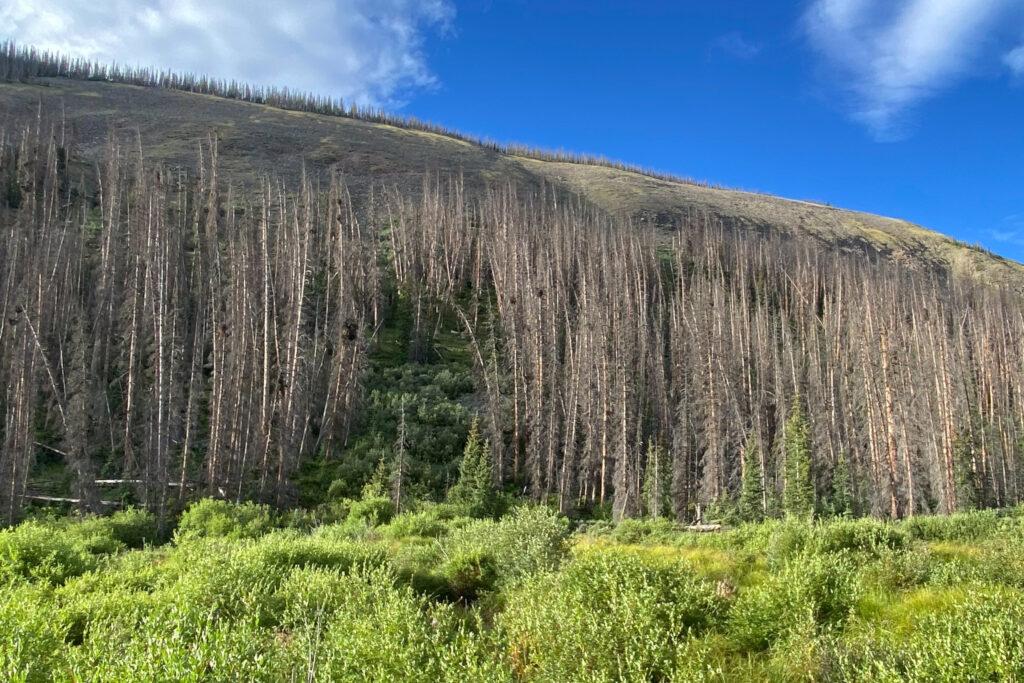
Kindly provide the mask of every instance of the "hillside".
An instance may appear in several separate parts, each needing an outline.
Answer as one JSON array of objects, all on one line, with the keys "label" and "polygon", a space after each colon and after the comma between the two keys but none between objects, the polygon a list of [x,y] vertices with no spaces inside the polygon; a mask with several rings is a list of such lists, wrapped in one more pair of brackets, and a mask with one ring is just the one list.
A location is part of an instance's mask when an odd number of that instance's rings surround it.
[{"label": "hillside", "polygon": [[1024,266],[905,221],[817,204],[666,179],[607,166],[549,160],[503,153],[489,147],[437,133],[343,117],[293,111],[206,95],[96,81],[39,79],[32,83],[0,83],[0,123],[33,115],[40,107],[51,112],[64,111],[70,132],[88,163],[99,159],[111,130],[130,135],[138,131],[147,160],[177,166],[195,168],[198,142],[214,132],[219,138],[220,167],[234,179],[252,182],[266,172],[297,179],[305,163],[308,170],[340,169],[357,200],[375,183],[416,191],[422,184],[423,173],[463,174],[470,189],[510,179],[523,187],[536,187],[545,183],[571,191],[611,214],[628,217],[639,223],[652,223],[666,231],[706,218],[729,227],[765,234],[807,236],[847,251],[877,253],[916,269],[946,269],[991,283],[1024,287]]},{"label": "hillside", "polygon": [[[483,143],[441,128],[297,96],[151,72],[106,72],[94,65],[8,57],[0,69],[0,233],[0,402],[0,511],[10,523],[56,499],[89,511],[131,502],[156,511],[162,524],[199,496],[265,502],[284,510],[367,496],[402,505],[449,499],[470,468],[477,483],[578,516],[671,516],[680,521],[850,514],[900,517],[1015,504],[1024,500],[1023,362],[1017,340],[1024,336],[1023,267],[901,221],[635,171],[616,163]],[[481,438],[473,460],[462,456],[474,433]]]}]

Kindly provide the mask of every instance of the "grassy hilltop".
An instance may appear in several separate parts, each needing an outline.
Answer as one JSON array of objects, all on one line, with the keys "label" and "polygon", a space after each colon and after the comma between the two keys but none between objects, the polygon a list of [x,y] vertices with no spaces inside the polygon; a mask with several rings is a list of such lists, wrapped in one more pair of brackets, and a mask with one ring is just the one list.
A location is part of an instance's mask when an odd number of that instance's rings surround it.
[{"label": "grassy hilltop", "polygon": [[331,168],[342,171],[351,190],[360,196],[373,184],[397,186],[407,191],[420,189],[423,173],[462,174],[472,188],[512,180],[527,188],[546,184],[573,192],[606,211],[669,230],[696,220],[712,220],[742,231],[807,237],[857,253],[879,254],[915,268],[944,269],[995,283],[1024,287],[1024,266],[905,221],[804,201],[798,201],[644,174],[611,165],[559,161],[556,155],[511,148],[506,151],[439,133],[357,119],[282,109],[208,95],[96,81],[41,79],[29,84],[0,82],[0,118],[34,114],[40,104],[51,111],[63,111],[74,139],[83,147],[87,163],[97,161],[112,130],[131,137],[138,133],[149,160],[194,169],[198,142],[212,134],[219,138],[222,169],[237,181],[255,181],[260,174],[272,173],[296,179],[305,165],[311,172]]}]

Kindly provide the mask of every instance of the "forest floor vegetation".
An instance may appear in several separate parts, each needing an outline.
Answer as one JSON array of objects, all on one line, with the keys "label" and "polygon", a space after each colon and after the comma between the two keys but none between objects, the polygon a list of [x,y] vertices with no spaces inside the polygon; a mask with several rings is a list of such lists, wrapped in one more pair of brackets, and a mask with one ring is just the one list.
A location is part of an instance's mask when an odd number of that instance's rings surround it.
[{"label": "forest floor vegetation", "polygon": [[398,515],[385,499],[373,497],[323,505],[305,513],[278,514],[263,506],[207,499],[193,504],[162,537],[151,514],[132,509],[104,517],[37,517],[0,532],[0,678],[7,681],[288,681],[293,680],[626,681],[923,681],[1020,680],[1024,675],[1024,508],[887,522],[868,519],[770,520],[711,533],[694,533],[665,520],[575,523],[542,506],[517,505],[500,517],[471,518],[464,504],[412,502]]}]

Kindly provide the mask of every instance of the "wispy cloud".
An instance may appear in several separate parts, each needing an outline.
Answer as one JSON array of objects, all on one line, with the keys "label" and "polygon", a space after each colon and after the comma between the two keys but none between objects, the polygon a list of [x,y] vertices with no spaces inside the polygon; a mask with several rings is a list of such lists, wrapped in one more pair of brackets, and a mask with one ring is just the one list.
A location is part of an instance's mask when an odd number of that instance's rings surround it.
[{"label": "wispy cloud", "polygon": [[712,47],[716,50],[723,52],[737,59],[746,60],[752,59],[761,53],[762,49],[762,45],[749,40],[740,32],[735,31],[720,36],[713,42]]},{"label": "wispy cloud", "polygon": [[447,0],[0,0],[0,37],[97,60],[161,67],[319,92],[366,104],[395,104],[411,90],[436,84],[422,51],[424,32],[449,26],[454,17],[454,6]]},{"label": "wispy cloud", "polygon": [[[812,44],[834,69],[834,74],[845,83],[851,97],[852,116],[867,125],[878,139],[901,137],[906,112],[919,101],[933,95],[971,72],[984,49],[989,31],[1000,18],[1017,9],[1017,0],[814,0],[804,18],[804,25]],[[1014,67],[1017,58],[1007,55],[1007,63]]]},{"label": "wispy cloud", "polygon": [[1024,76],[1024,43],[1022,45],[1010,51],[1004,55],[1004,62],[1015,75]]},{"label": "wispy cloud", "polygon": [[1024,214],[1014,214],[1006,217],[995,227],[988,230],[989,237],[995,241],[1018,246],[1024,246]]}]

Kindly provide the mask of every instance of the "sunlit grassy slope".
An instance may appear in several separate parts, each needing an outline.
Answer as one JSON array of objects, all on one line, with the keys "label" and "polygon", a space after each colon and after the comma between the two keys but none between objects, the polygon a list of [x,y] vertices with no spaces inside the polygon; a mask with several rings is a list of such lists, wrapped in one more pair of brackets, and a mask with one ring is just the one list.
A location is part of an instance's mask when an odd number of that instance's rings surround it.
[{"label": "sunlit grassy slope", "polygon": [[707,218],[741,230],[810,237],[846,250],[879,254],[917,268],[949,268],[957,273],[1024,289],[1024,266],[905,221],[831,207],[821,204],[666,180],[604,166],[548,161],[507,154],[443,135],[344,118],[289,111],[203,95],[99,82],[49,80],[33,84],[0,84],[0,126],[42,109],[58,120],[62,112],[86,162],[99,158],[111,129],[126,135],[138,134],[147,157],[172,165],[194,167],[199,141],[214,132],[219,138],[220,166],[234,178],[256,179],[267,172],[294,178],[304,169],[316,171],[332,168],[342,171],[355,196],[364,197],[375,182],[415,191],[421,186],[423,173],[462,174],[471,190],[508,178],[524,186],[551,185],[569,190],[607,211],[670,231],[693,219]]}]

